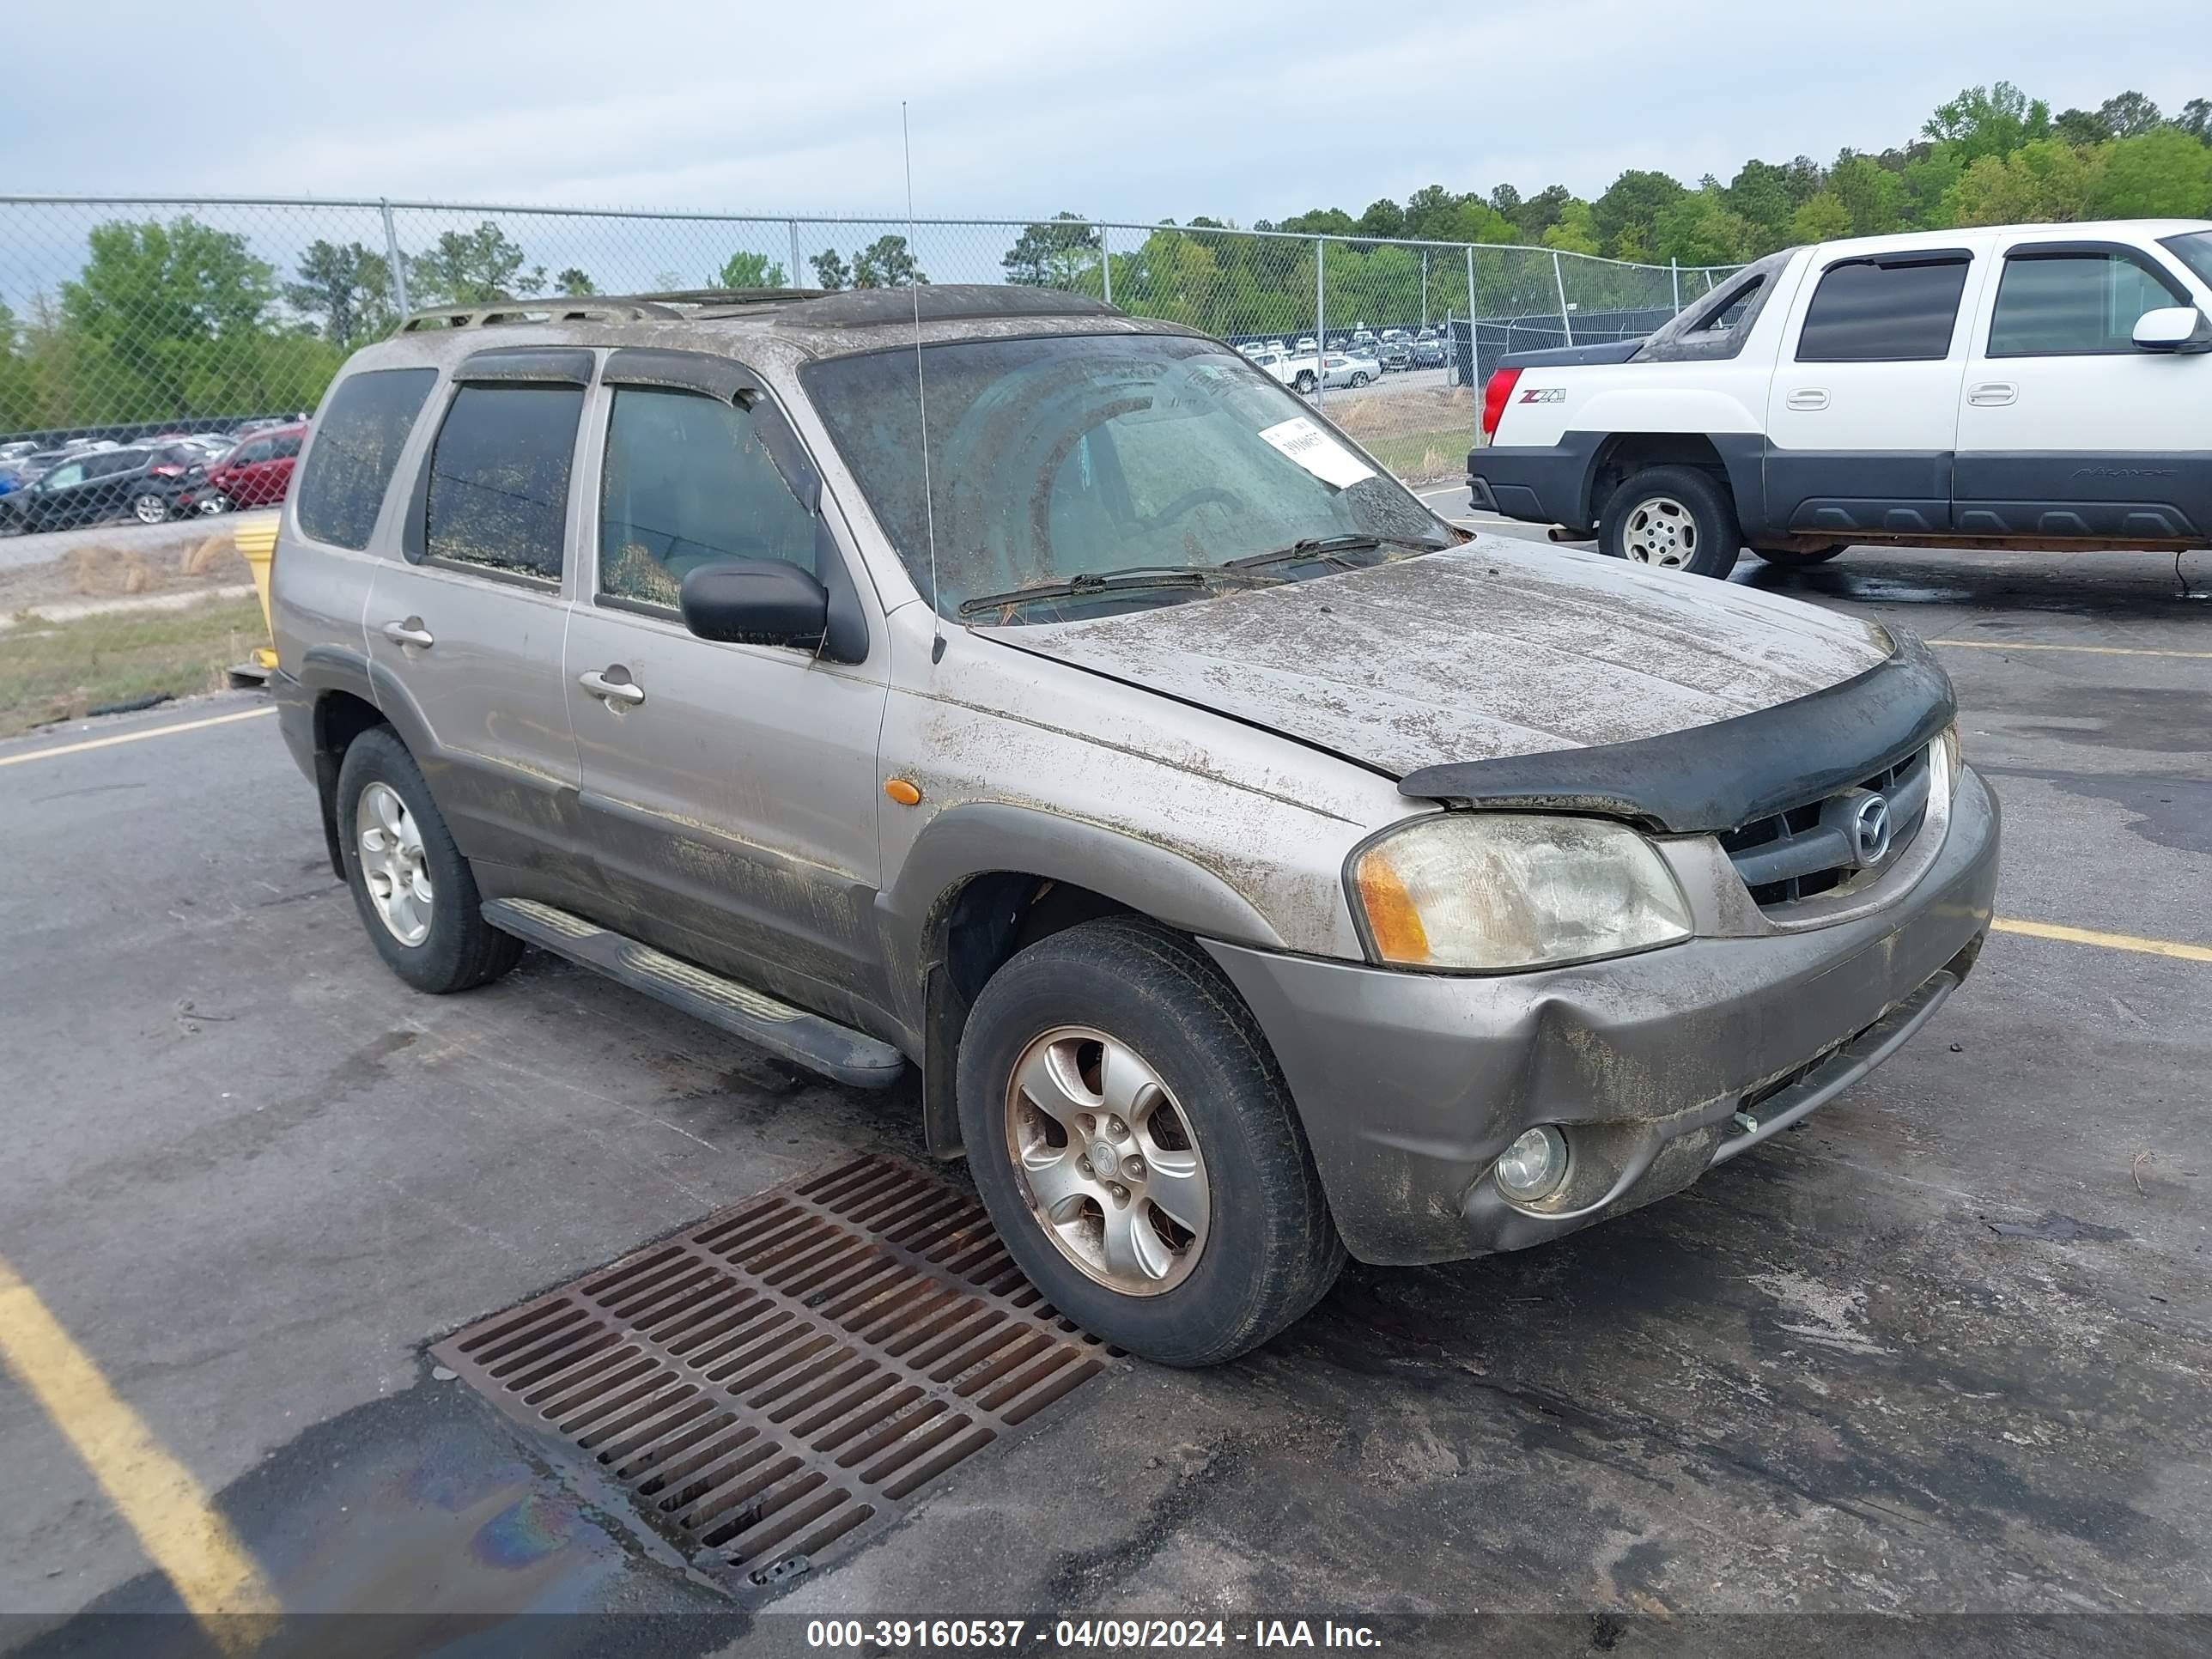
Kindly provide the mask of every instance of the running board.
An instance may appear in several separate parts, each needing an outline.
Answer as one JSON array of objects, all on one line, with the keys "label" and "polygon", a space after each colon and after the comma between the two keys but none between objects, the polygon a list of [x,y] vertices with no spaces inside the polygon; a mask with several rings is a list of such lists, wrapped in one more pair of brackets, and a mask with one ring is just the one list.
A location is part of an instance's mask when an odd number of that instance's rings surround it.
[{"label": "running board", "polygon": [[784,1003],[738,981],[718,975],[550,905],[524,899],[493,899],[482,905],[487,923],[584,966],[789,1060],[850,1085],[870,1088],[887,1087],[901,1076],[908,1062],[897,1048],[855,1030]]}]

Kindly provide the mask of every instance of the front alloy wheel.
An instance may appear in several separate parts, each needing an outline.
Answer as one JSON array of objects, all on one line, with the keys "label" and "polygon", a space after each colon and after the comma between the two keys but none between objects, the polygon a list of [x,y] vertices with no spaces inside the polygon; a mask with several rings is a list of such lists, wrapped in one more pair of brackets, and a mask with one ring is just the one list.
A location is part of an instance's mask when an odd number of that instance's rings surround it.
[{"label": "front alloy wheel", "polygon": [[356,844],[361,868],[374,911],[392,936],[404,945],[419,946],[430,933],[434,895],[420,827],[400,796],[388,784],[372,781],[361,793],[356,808]]},{"label": "front alloy wheel", "polygon": [[1211,1206],[1208,1173],[1188,1120],[1159,1074],[1132,1047],[1097,1030],[1073,1025],[1048,1031],[1032,1041],[1013,1069],[1006,1101],[1005,1131],[1010,1159],[1023,1176],[1031,1213],[1060,1253],[1088,1277],[1121,1294],[1151,1297],[1175,1288],[1194,1270],[1205,1249]]}]

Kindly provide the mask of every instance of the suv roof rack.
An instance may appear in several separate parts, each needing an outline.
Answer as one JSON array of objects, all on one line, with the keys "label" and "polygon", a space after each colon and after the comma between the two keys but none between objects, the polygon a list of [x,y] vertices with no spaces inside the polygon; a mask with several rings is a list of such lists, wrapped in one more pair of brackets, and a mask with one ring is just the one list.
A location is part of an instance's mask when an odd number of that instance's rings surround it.
[{"label": "suv roof rack", "polygon": [[801,301],[821,297],[823,289],[788,288],[729,289],[712,288],[621,295],[549,296],[426,307],[412,311],[402,325],[402,332],[532,323],[621,320],[634,321],[678,319],[704,307],[732,307]]}]

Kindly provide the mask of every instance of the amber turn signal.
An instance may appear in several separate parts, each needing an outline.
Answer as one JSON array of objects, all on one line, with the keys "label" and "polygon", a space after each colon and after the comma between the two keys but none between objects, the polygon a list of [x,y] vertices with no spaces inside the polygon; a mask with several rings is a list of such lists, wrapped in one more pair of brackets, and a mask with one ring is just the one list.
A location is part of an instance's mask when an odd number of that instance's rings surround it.
[{"label": "amber turn signal", "polygon": [[910,806],[919,804],[921,799],[921,792],[916,785],[902,778],[893,777],[885,781],[883,791],[888,798],[899,805]]}]

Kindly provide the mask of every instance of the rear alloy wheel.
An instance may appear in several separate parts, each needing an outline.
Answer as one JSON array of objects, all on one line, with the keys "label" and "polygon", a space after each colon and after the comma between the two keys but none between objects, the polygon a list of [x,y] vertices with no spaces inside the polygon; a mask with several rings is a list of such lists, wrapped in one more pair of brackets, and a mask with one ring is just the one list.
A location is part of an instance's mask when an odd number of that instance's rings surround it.
[{"label": "rear alloy wheel", "polygon": [[1364,373],[1355,373],[1352,375],[1349,384],[1352,388],[1356,389],[1364,387],[1369,384],[1369,378]]},{"label": "rear alloy wheel", "polygon": [[144,492],[136,496],[131,502],[131,513],[141,524],[152,525],[166,522],[169,516],[169,504],[163,496],[153,492]]},{"label": "rear alloy wheel", "polygon": [[1303,394],[1311,394],[1316,388],[1316,377],[1311,372],[1301,372],[1296,376],[1293,385],[1296,391]]},{"label": "rear alloy wheel", "polygon": [[1629,478],[1606,501],[1600,532],[1600,550],[1608,556],[1656,568],[1724,578],[1738,562],[1742,539],[1732,503],[1723,488],[1705,474],[1690,467],[1663,466],[1647,469]]},{"label": "rear alloy wheel", "polygon": [[1057,933],[1021,951],[984,985],[965,1023],[957,1061],[958,1111],[973,1179],[1010,1254],[1055,1309],[1104,1341],[1167,1364],[1219,1364],[1267,1340],[1304,1313],[1332,1284],[1345,1258],[1286,1087],[1258,1025],[1209,957],[1191,940],[1137,919],[1114,916]]}]

